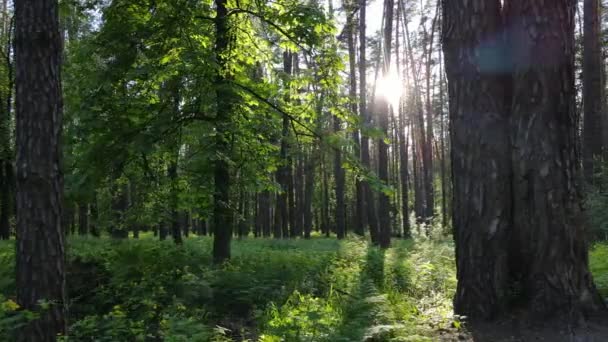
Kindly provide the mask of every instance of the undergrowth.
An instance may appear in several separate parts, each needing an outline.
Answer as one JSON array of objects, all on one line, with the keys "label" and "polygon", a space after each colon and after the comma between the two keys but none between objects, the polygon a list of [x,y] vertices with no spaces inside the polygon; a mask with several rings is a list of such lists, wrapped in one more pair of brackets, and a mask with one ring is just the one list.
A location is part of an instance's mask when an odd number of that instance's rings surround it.
[{"label": "undergrowth", "polygon": [[[409,240],[396,240],[390,249],[380,250],[359,239],[338,240],[319,238],[308,240],[243,239],[233,243],[233,260],[219,267],[213,266],[210,259],[211,240],[207,238],[189,238],[180,248],[170,241],[162,242],[151,239],[115,241],[109,239],[71,238],[69,242],[68,277],[70,324],[67,340],[72,341],[266,341],[436,341],[438,330],[453,323],[451,301],[456,285],[452,243],[447,241]],[[0,242],[0,340],[10,340],[10,330],[26,319],[15,303],[13,242]],[[608,295],[608,245],[596,245],[591,254],[591,267],[600,291]]]}]

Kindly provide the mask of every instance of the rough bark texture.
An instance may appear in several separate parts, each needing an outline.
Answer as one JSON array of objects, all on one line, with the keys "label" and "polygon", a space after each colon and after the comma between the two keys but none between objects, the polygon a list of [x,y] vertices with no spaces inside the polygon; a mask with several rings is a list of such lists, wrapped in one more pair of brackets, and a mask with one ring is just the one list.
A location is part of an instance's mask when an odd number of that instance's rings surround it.
[{"label": "rough bark texture", "polygon": [[[62,41],[59,27],[58,4],[56,0],[23,0],[15,2],[16,116],[17,137],[16,176],[17,241],[16,246],[16,284],[18,304],[25,309],[40,313],[40,317],[19,329],[17,336],[18,341],[56,341],[57,335],[65,332],[66,291],[65,276],[65,237],[62,225],[62,205],[63,179],[61,168],[62,97],[60,71],[62,48]],[[49,310],[42,310],[38,301],[46,301],[51,303]]]},{"label": "rough bark texture", "polygon": [[232,109],[231,98],[232,96],[225,73],[226,60],[230,39],[227,0],[216,0],[215,37],[215,54],[217,62],[214,84],[216,92],[216,134],[215,149],[219,157],[215,160],[214,171],[214,181],[215,185],[213,215],[213,230],[214,234],[213,245],[213,258],[216,263],[220,263],[230,258],[230,246],[233,228],[232,211],[230,205],[230,197],[231,179],[229,163],[227,159],[230,154],[231,113]]},{"label": "rough bark texture", "polygon": [[583,58],[583,102],[584,106],[583,129],[583,162],[585,179],[588,183],[592,183],[595,170],[595,159],[602,157],[603,149],[603,138],[604,130],[608,129],[604,115],[604,89],[603,74],[604,76],[602,49],[601,45],[600,6],[599,0],[584,0],[584,35]]},{"label": "rough bark texture", "polygon": [[508,125],[506,105],[504,100],[506,91],[500,70],[496,68],[487,60],[501,56],[502,42],[500,1],[474,0],[443,0],[443,44],[445,56],[445,66],[449,81],[450,121],[454,191],[453,206],[453,221],[456,250],[458,286],[454,302],[455,312],[477,318],[488,318],[501,311],[504,305],[508,281],[507,252],[511,213],[510,171]]},{"label": "rough bark texture", "polygon": [[501,9],[500,1],[472,0],[443,0],[443,35],[446,70],[449,82],[453,185],[453,220],[456,249],[458,285],[454,304],[456,313],[475,318],[488,318],[515,308],[523,308],[533,319],[554,316],[577,320],[581,314],[603,307],[588,270],[587,249],[576,181],[577,170],[575,152],[573,19],[575,2],[568,0],[535,1],[511,0],[506,9]]},{"label": "rough bark texture", "polygon": [[576,315],[603,306],[589,272],[584,220],[581,209],[577,181],[578,168],[576,163],[575,146],[576,128],[574,124],[575,109],[574,62],[574,1],[567,0],[537,1],[512,0],[506,12],[507,24],[513,27],[513,90],[511,125],[514,218],[511,272],[520,283],[529,309],[541,315]]}]

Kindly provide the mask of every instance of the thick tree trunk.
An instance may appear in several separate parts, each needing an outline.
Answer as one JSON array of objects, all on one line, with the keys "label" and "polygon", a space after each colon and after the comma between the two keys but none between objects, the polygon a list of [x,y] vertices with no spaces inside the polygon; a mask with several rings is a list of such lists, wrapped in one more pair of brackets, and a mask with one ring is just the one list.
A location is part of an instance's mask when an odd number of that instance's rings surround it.
[{"label": "thick tree trunk", "polygon": [[[588,269],[587,248],[576,180],[577,168],[575,159],[573,18],[574,2],[567,0],[544,2],[512,0],[501,14],[501,1],[471,0],[445,1],[444,6],[443,42],[449,86],[452,154],[454,231],[456,246],[458,286],[455,301],[455,312],[473,318],[486,318],[503,313],[515,305],[523,307],[533,317],[559,316],[578,321],[580,314],[602,308],[603,304],[594,286]],[[471,46],[483,46],[479,53],[472,53]]]},{"label": "thick tree trunk", "polygon": [[602,42],[600,22],[600,0],[584,0],[584,37],[583,60],[583,102],[584,106],[583,131],[583,151],[584,173],[585,179],[588,183],[592,183],[594,174],[596,171],[595,160],[601,158],[603,153],[603,138],[604,130],[608,129],[605,117],[604,108],[604,84],[603,80],[604,74],[602,50],[601,46]]},{"label": "thick tree trunk", "polygon": [[[59,9],[57,0],[23,0],[15,2],[16,115],[16,143],[17,147],[16,176],[17,241],[16,246],[16,279],[17,301],[21,308],[39,313],[38,317],[19,329],[17,336],[17,341],[54,341],[66,331],[65,315],[67,302],[65,276],[65,234],[62,226],[63,180],[61,169],[62,98],[60,69],[62,50],[62,41],[59,26]],[[52,303],[48,309],[41,309],[40,300]]]},{"label": "thick tree trunk", "polygon": [[[511,254],[511,272],[522,285],[523,296],[528,299],[528,309],[539,316],[562,315],[576,320],[581,313],[596,310],[604,305],[595,288],[588,267],[588,247],[586,241],[586,232],[577,183],[578,167],[576,163],[575,144],[576,128],[574,124],[575,109],[574,60],[574,2],[569,0],[556,0],[542,4],[518,0],[512,2],[507,12],[508,23],[514,28],[515,46],[513,57],[513,110],[511,118],[511,137],[513,165],[513,231]],[[532,18],[535,13],[543,13],[544,22],[531,21],[519,26],[519,18]]]},{"label": "thick tree trunk", "polygon": [[[502,56],[504,47],[502,41],[500,4],[498,0],[443,0],[443,44],[445,56],[445,66],[449,83],[450,125],[454,189],[453,200],[453,222],[456,251],[458,284],[454,304],[455,312],[475,318],[489,318],[503,310],[507,296],[509,270],[508,265],[508,231],[511,226],[511,196],[508,124],[506,97],[508,91],[500,70],[493,65],[479,62]],[[471,46],[484,46],[485,56],[475,56]]]},{"label": "thick tree trunk", "polygon": [[[230,28],[227,5],[227,0],[216,0],[215,37],[215,54],[217,62],[214,84],[216,95],[216,129],[215,150],[218,155],[229,156],[231,151],[229,140],[231,129],[232,100],[233,96],[229,87],[225,73],[227,54],[229,50]],[[230,197],[231,179],[229,161],[222,157],[215,159],[214,172],[214,181],[215,185],[213,215],[214,222],[213,227],[214,231],[213,248],[213,258],[215,263],[220,263],[230,258],[231,252],[230,246],[233,228],[232,212],[230,204]]]}]

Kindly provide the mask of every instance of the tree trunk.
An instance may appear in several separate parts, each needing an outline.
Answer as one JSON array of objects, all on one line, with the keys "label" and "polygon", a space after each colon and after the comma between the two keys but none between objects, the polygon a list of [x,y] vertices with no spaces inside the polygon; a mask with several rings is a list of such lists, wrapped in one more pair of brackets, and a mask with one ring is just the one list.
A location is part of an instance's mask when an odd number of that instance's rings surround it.
[{"label": "tree trunk", "polygon": [[[522,306],[533,319],[558,315],[578,322],[581,313],[593,311],[603,306],[588,269],[587,249],[576,182],[574,104],[573,2],[568,0],[545,2],[514,0],[501,12],[501,1],[473,0],[444,1],[443,39],[446,71],[449,82],[452,158],[454,231],[456,247],[458,285],[454,304],[456,313],[474,318],[488,318]],[[477,54],[471,53],[470,46],[484,46]],[[503,37],[502,32],[509,32],[509,37]]]},{"label": "tree trunk", "polygon": [[11,203],[12,193],[11,189],[12,175],[12,166],[7,159],[0,161],[0,175],[2,176],[0,180],[0,240],[8,240],[10,237],[10,227]]},{"label": "tree trunk", "polygon": [[87,235],[89,232],[89,207],[88,203],[83,202],[79,204],[78,218],[79,216],[79,226],[78,231],[79,235]]},{"label": "tree trunk", "polygon": [[439,98],[440,112],[439,110],[440,128],[440,153],[441,163],[440,167],[441,171],[441,191],[442,195],[441,199],[442,215],[442,226],[445,231],[448,226],[447,201],[447,183],[446,170],[445,147],[445,138],[446,140],[444,125],[444,117],[443,113],[444,99],[444,80],[442,64],[442,58],[441,54],[439,60],[440,64],[440,68],[439,75],[440,73],[439,91],[440,93]]},{"label": "tree trunk", "polygon": [[[513,227],[511,272],[522,285],[523,296],[528,299],[527,308],[537,316],[562,315],[578,321],[579,314],[595,310],[604,305],[595,288],[588,267],[588,250],[585,225],[581,207],[577,176],[579,169],[576,163],[575,144],[576,128],[574,124],[575,109],[574,60],[574,1],[556,0],[543,4],[519,0],[513,1],[507,12],[508,22],[515,28],[513,34],[517,39],[513,55],[514,74],[511,124],[513,203]],[[534,13],[543,13],[544,23],[533,21],[524,25],[516,25],[517,18],[532,18]]]},{"label": "tree trunk", "polygon": [[[343,239],[346,235],[345,210],[345,202],[344,198],[345,184],[345,177],[344,170],[342,167],[342,155],[341,146],[338,146],[334,152],[334,166],[335,188],[336,204],[335,211],[336,233],[338,239]],[[333,116],[333,124],[334,134],[338,134],[341,130],[341,121],[338,116]]]},{"label": "tree trunk", "polygon": [[584,37],[583,60],[583,93],[584,115],[583,122],[584,128],[583,135],[583,151],[584,173],[585,179],[590,185],[593,181],[593,176],[596,171],[595,161],[602,157],[603,149],[603,138],[604,130],[608,129],[604,115],[604,105],[603,59],[601,46],[602,42],[600,22],[600,0],[584,0]]},{"label": "tree trunk", "polygon": [[[370,127],[371,123],[371,116],[368,112],[367,107],[367,83],[366,78],[367,67],[366,50],[367,46],[366,31],[366,12],[367,0],[359,0],[359,69],[359,113],[363,123],[364,128]],[[372,242],[377,244],[378,223],[376,214],[374,198],[371,187],[367,181],[363,181],[364,194],[362,202],[366,209],[362,211],[362,220],[364,227],[368,224]],[[369,138],[366,134],[362,134],[361,139],[361,163],[367,170],[371,170],[369,142]]]},{"label": "tree trunk", "polygon": [[[511,194],[507,103],[506,96],[508,92],[500,70],[492,69],[493,65],[479,64],[481,59],[470,52],[470,47],[484,44],[488,59],[502,56],[500,4],[498,0],[443,1],[443,42],[446,71],[448,75],[454,192],[453,226],[456,245],[457,273],[458,282],[454,305],[455,312],[475,318],[489,318],[502,311],[506,303],[508,280],[508,233],[511,223]],[[491,51],[497,55],[488,55]]]},{"label": "tree trunk", "polygon": [[[17,341],[54,341],[66,331],[65,315],[67,301],[65,275],[65,234],[62,226],[63,180],[61,169],[62,97],[60,71],[62,44],[59,26],[59,9],[57,0],[24,0],[15,2],[16,117],[16,143],[17,147],[16,176],[17,241],[16,246],[16,279],[17,301],[21,308],[35,312],[41,315],[20,328],[17,335]],[[48,309],[41,309],[40,300],[51,303]]]},{"label": "tree trunk", "polygon": [[97,199],[97,195],[95,194],[93,198],[93,200],[90,206],[90,214],[89,227],[91,235],[95,237],[100,237],[100,234],[98,224],[99,219],[98,210]]},{"label": "tree trunk", "polygon": [[310,238],[313,222],[313,209],[312,207],[314,191],[314,184],[315,166],[316,158],[314,158],[315,148],[313,146],[313,150],[305,160],[305,177],[304,212],[304,236],[306,239]]},{"label": "tree trunk", "polygon": [[215,185],[213,215],[214,222],[213,256],[214,262],[220,263],[230,258],[231,252],[230,246],[233,228],[232,213],[230,205],[230,192],[231,184],[230,167],[227,158],[231,151],[230,143],[232,102],[233,95],[229,87],[225,73],[230,38],[227,0],[216,0],[215,35],[215,55],[217,64],[214,80],[214,86],[216,93],[216,131],[215,148],[216,152],[220,157],[215,158],[214,173],[214,181]]},{"label": "tree trunk", "polygon": [[435,30],[439,14],[439,1],[437,1],[436,13],[432,23],[428,47],[426,51],[426,111],[427,117],[425,149],[423,158],[424,162],[425,198],[425,214],[427,220],[433,217],[435,208],[434,201],[434,188],[433,165],[433,142],[434,138],[433,115],[433,111],[431,99],[432,88],[431,83],[431,68]]},{"label": "tree trunk", "polygon": [[[389,247],[390,243],[390,197],[384,192],[379,192],[379,198],[378,215],[379,219],[378,234],[378,243],[380,247],[385,248]],[[390,68],[392,37],[392,29],[394,6],[394,0],[384,0],[385,22],[383,37],[384,41],[383,45],[384,51],[383,57],[384,61],[383,66],[383,73],[385,77],[389,74]],[[382,138],[378,140],[378,173],[380,180],[388,186],[389,182],[388,167],[388,145]],[[376,99],[378,110],[378,121],[379,127],[387,138],[389,131],[389,114],[391,110],[388,99],[382,98]]]}]

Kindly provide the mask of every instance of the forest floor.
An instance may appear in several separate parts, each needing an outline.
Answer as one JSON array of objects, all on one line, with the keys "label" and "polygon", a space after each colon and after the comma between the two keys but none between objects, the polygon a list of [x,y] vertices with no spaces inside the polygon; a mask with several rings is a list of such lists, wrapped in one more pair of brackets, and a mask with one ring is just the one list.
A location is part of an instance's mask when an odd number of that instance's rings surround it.
[{"label": "forest floor", "polygon": [[[456,286],[453,245],[450,241],[410,240],[395,240],[387,251],[374,248],[364,241],[354,238],[343,240],[317,238],[303,240],[242,239],[233,242],[233,259],[221,267],[213,266],[210,259],[211,238],[190,237],[180,248],[169,241],[160,242],[145,234],[140,240],[113,241],[109,239],[69,238],[68,286],[70,298],[70,322],[69,341],[141,341],[158,338],[169,341],[476,341],[605,341],[603,329],[591,330],[586,339],[574,338],[567,328],[537,329],[527,326],[516,328],[510,322],[471,329],[453,317],[451,300]],[[0,242],[0,341],[9,334],[10,328],[21,318],[14,304],[14,257],[13,242]],[[608,294],[608,245],[598,245],[593,248],[591,263],[597,285],[604,295]]]}]

